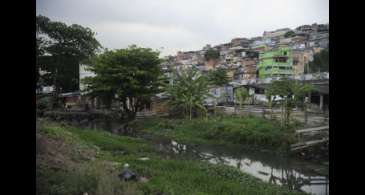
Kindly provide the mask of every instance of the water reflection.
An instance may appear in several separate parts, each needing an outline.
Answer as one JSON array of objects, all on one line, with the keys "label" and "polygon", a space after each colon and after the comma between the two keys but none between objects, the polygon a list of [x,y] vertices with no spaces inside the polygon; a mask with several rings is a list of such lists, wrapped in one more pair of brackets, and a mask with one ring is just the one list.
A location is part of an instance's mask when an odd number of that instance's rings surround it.
[{"label": "water reflection", "polygon": [[[303,191],[311,194],[320,195],[329,195],[329,180],[327,176],[319,174],[312,170],[303,170],[303,162],[297,167],[284,159],[274,156],[268,156],[271,160],[269,161],[255,160],[256,158],[248,153],[239,153],[241,155],[225,154],[220,150],[217,152],[213,152],[211,148],[209,152],[201,148],[188,150],[186,145],[180,144],[173,140],[170,142],[166,142],[160,146],[160,150],[169,150],[176,154],[186,153],[213,164],[223,164],[235,167],[246,173],[247,173],[264,181],[273,184],[285,186],[292,190]],[[166,143],[170,143],[167,146]],[[263,154],[267,157],[267,154]]]},{"label": "water reflection", "polygon": [[[200,159],[215,164],[223,164],[235,167],[242,171],[269,183],[286,186],[290,189],[301,191],[317,195],[329,195],[329,180],[327,175],[320,174],[315,171],[317,165],[300,162],[300,163],[295,162],[295,163],[285,158],[275,155],[269,155],[266,153],[254,152],[242,150],[233,150],[225,148],[214,148],[190,147],[172,140],[154,137],[152,140],[157,150],[168,153],[172,153]],[[95,122],[89,122],[86,127],[90,129],[103,129],[120,135],[120,123],[109,121],[97,121]]]},{"label": "water reflection", "polygon": [[76,125],[85,128],[97,130],[105,130],[115,134],[122,134],[121,127],[122,129],[122,124],[119,122],[114,121],[110,120],[98,120],[94,121],[89,121],[88,123],[82,124],[80,124]]}]

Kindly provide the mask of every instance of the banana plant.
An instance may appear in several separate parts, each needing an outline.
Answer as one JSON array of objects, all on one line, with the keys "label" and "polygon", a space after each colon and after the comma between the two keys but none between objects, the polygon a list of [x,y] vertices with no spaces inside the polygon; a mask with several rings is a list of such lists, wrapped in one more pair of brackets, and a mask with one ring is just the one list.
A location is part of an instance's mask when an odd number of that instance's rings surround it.
[{"label": "banana plant", "polygon": [[184,106],[184,114],[186,118],[192,119],[193,112],[199,109],[203,111],[207,117],[207,110],[204,105],[204,100],[210,96],[207,79],[202,75],[195,69],[187,69],[189,70],[184,70],[180,72],[174,72],[174,83],[167,87],[167,92],[171,97],[170,101],[171,105],[176,106]]},{"label": "banana plant", "polygon": [[246,88],[238,88],[237,90],[236,88],[234,95],[235,95],[235,99],[239,102],[240,110],[240,116],[242,116],[241,111],[242,113],[243,108],[243,104],[245,101],[249,96],[249,94]]}]

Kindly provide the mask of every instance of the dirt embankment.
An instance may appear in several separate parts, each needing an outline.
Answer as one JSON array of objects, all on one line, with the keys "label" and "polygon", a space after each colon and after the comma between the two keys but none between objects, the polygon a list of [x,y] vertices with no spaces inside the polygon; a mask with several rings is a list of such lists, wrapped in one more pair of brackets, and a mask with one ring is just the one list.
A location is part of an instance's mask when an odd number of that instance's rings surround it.
[{"label": "dirt embankment", "polygon": [[67,137],[57,136],[51,136],[41,132],[41,124],[38,122],[36,130],[36,160],[37,166],[46,166],[50,168],[66,170],[70,168],[75,168],[77,164],[87,161],[95,159],[97,153],[97,149],[90,148],[81,146],[75,143],[67,142]]},{"label": "dirt embankment", "polygon": [[68,132],[60,131],[53,131],[47,132],[47,129],[42,129],[39,122],[37,123],[36,134],[36,160],[37,172],[36,176],[37,184],[36,188],[38,195],[55,194],[59,194],[63,195],[70,194],[82,194],[87,192],[90,195],[114,194],[117,195],[126,193],[126,188],[120,187],[122,184],[118,177],[121,165],[114,162],[107,161],[102,159],[98,159],[98,154],[100,150],[97,147],[84,143],[72,134]]},{"label": "dirt embankment", "polygon": [[325,164],[328,163],[329,160],[328,143],[324,144],[323,144],[311,147],[306,149],[292,154],[293,157],[300,159],[317,163],[321,164]]}]

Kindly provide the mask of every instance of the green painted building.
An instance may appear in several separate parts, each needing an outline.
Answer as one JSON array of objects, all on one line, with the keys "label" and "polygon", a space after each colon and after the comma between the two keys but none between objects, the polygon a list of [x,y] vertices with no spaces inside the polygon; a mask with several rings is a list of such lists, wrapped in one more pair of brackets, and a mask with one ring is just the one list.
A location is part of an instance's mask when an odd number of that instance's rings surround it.
[{"label": "green painted building", "polygon": [[293,70],[292,68],[293,62],[291,49],[286,47],[284,48],[279,48],[268,51],[261,52],[259,56],[259,78],[263,78],[279,76],[288,76],[293,74]]}]

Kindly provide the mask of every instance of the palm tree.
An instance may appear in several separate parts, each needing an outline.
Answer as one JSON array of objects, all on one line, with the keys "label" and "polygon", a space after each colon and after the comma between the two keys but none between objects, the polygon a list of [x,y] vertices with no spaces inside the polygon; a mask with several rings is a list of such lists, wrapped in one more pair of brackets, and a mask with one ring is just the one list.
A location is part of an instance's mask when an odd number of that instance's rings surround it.
[{"label": "palm tree", "polygon": [[298,106],[303,108],[304,107],[305,108],[302,98],[309,92],[313,90],[313,86],[311,85],[306,84],[302,84],[297,81],[290,80],[286,79],[282,79],[284,80],[274,81],[269,87],[267,96],[271,95],[277,95],[281,97],[283,99],[280,101],[281,105],[281,113],[282,117],[281,118],[281,122],[282,126],[287,125],[285,126],[289,126],[291,113],[293,108]]},{"label": "palm tree", "polygon": [[236,88],[234,95],[235,95],[235,99],[239,102],[240,108],[240,114],[241,116],[241,112],[243,109],[243,104],[244,102],[249,96],[247,89],[243,88],[238,88],[237,90]]}]

